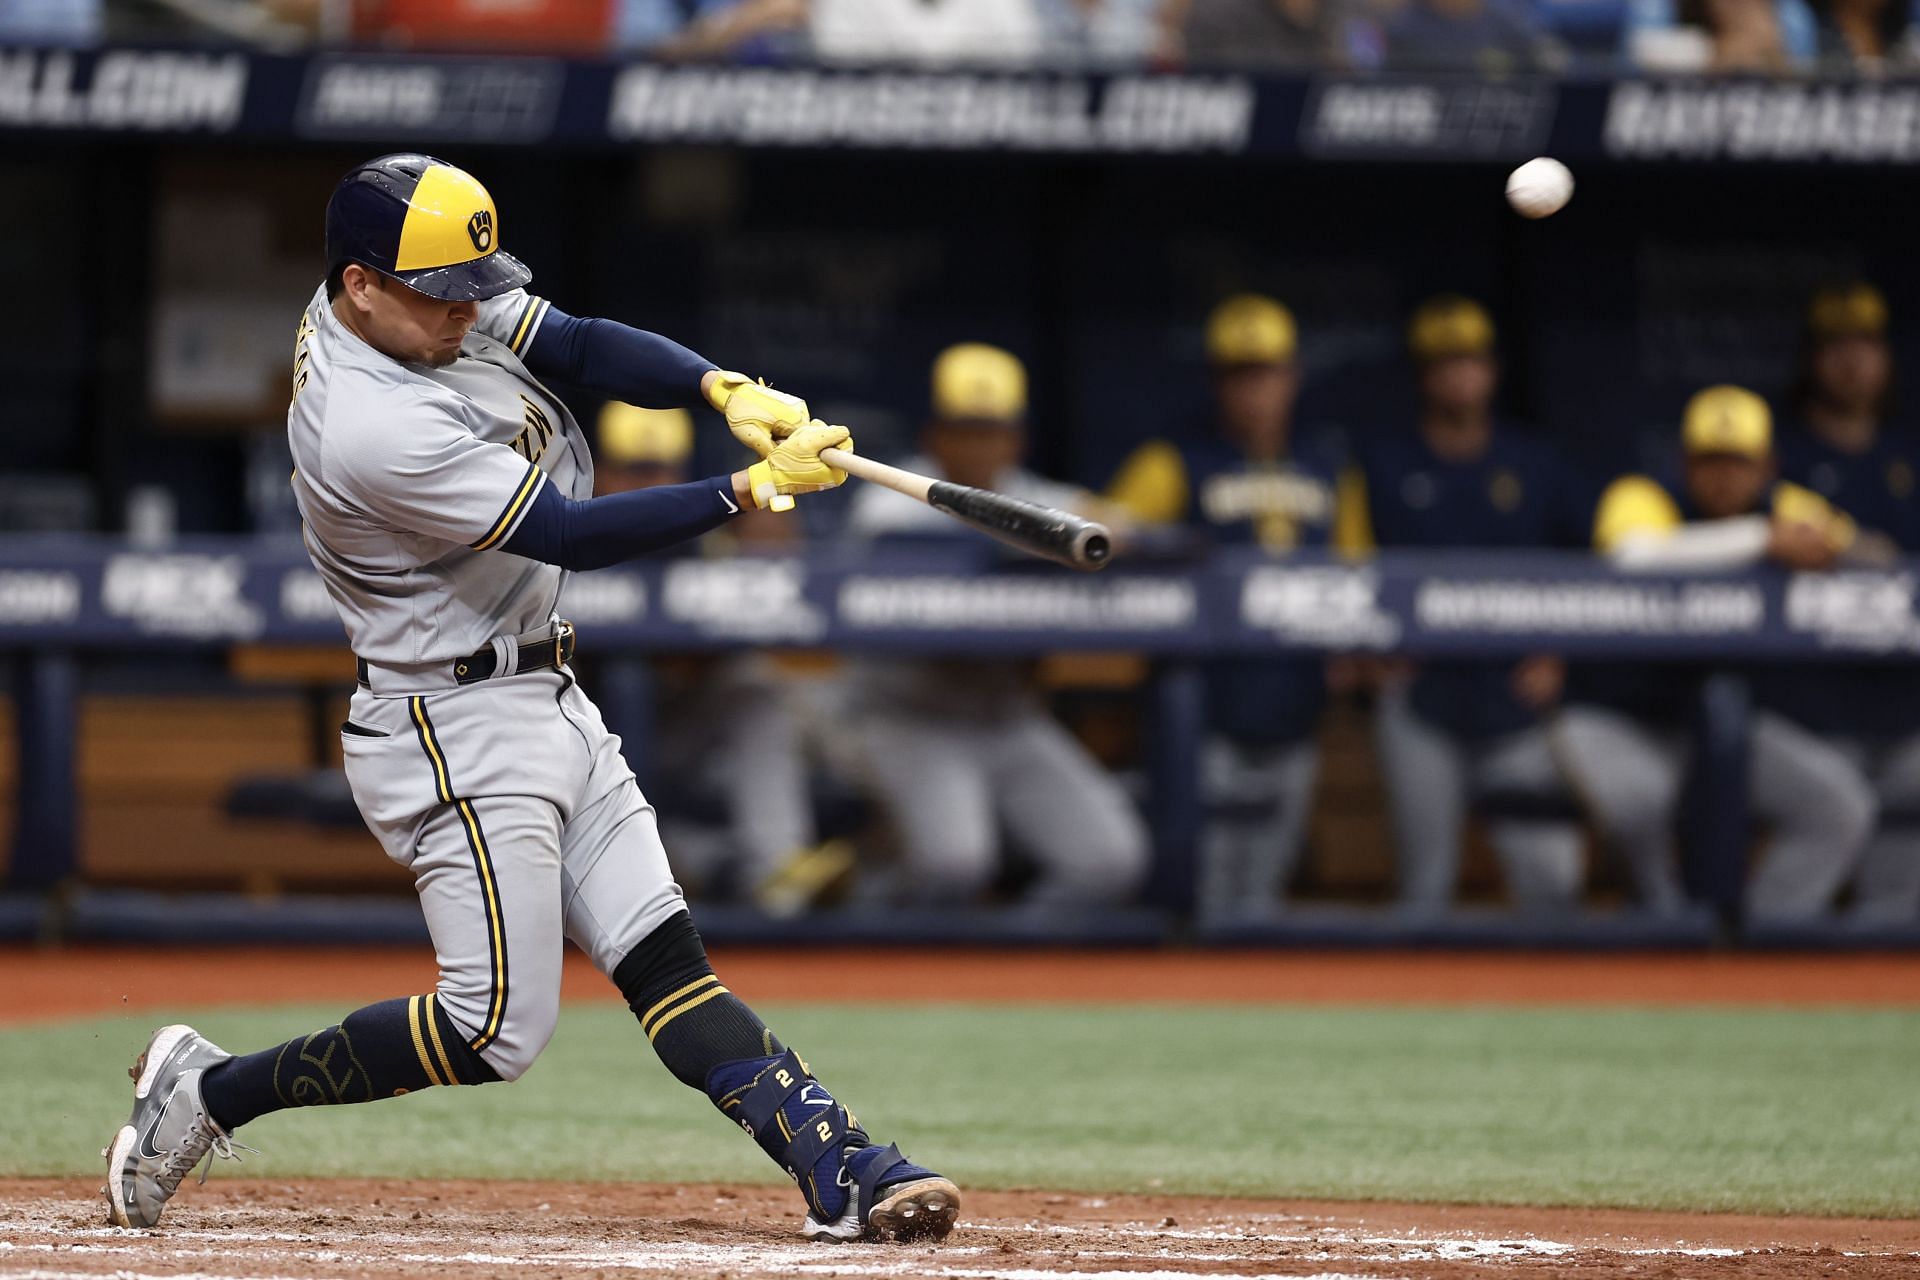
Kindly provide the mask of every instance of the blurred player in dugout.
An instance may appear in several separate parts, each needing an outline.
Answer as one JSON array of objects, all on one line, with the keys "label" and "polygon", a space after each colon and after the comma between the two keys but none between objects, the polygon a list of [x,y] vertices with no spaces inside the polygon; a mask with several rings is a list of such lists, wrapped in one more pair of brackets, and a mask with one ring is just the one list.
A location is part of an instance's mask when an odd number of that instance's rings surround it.
[{"label": "blurred player in dugout", "polygon": [[[1558,805],[1570,802],[1550,748],[1544,718],[1558,698],[1566,669],[1557,655],[1539,654],[1519,660],[1440,661],[1389,664],[1380,692],[1375,735],[1396,834],[1402,906],[1417,913],[1443,909],[1455,895],[1469,797],[1498,792],[1503,810],[1486,824],[1514,905],[1525,910],[1560,910],[1576,904],[1585,880],[1582,833]],[[1361,555],[1379,548],[1528,548],[1585,544],[1590,499],[1554,449],[1497,424],[1493,410],[1498,378],[1494,325],[1484,308],[1464,297],[1442,296],[1423,304],[1412,317],[1408,338],[1418,377],[1419,407],[1413,432],[1357,440],[1351,467],[1344,473],[1335,539],[1342,550]]]},{"label": "blurred player in dugout", "polygon": [[[842,840],[819,842],[811,786],[807,724],[826,722],[810,710],[807,683],[782,654],[755,650],[721,655],[675,655],[657,660],[652,772],[659,783],[682,795],[713,799],[724,818],[718,826],[668,814],[661,818],[678,875],[699,885],[730,885],[734,894],[780,915],[802,910],[851,871],[854,851]],[[644,409],[616,401],[607,403],[597,422],[596,492],[613,493],[689,480],[694,427],[688,411]],[[795,518],[750,511],[698,545],[693,554],[753,550],[798,549],[802,535]],[[700,805],[688,804],[678,810],[697,813]]]},{"label": "blurred player in dugout", "polygon": [[[867,770],[899,833],[907,874],[901,878],[928,904],[965,903],[983,896],[1001,871],[1003,830],[1038,869],[1026,901],[1045,906],[1119,903],[1133,897],[1148,870],[1149,846],[1145,826],[1122,787],[1051,714],[1035,684],[1032,664],[1017,660],[869,659],[855,663],[848,680],[849,709]],[[1096,501],[1084,491],[1042,478],[1023,467],[1028,399],[1025,368],[1010,352],[968,342],[946,349],[932,365],[931,419],[920,436],[921,454],[903,465],[916,472],[1060,508],[1087,511]],[[848,527],[856,537],[975,538],[979,536],[923,504],[874,484],[861,488],[852,505]]]},{"label": "blurred player in dugout", "polygon": [[[1720,386],[1701,391],[1686,406],[1681,429],[1685,472],[1677,484],[1638,474],[1619,478],[1604,492],[1595,521],[1593,544],[1622,569],[1707,573],[1772,562],[1794,570],[1820,570],[1854,557],[1881,558],[1872,539],[1819,494],[1777,479],[1770,411],[1761,397],[1738,387]],[[1705,670],[1678,664],[1599,664],[1580,668],[1554,732],[1563,764],[1602,832],[1629,862],[1645,903],[1657,910],[1674,910],[1683,900],[1673,831],[1688,746],[1685,730]],[[1875,799],[1864,777],[1840,750],[1764,704],[1751,718],[1748,783],[1754,812],[1772,829],[1767,851],[1747,882],[1745,910],[1753,918],[1782,920],[1811,917],[1826,909],[1846,882],[1874,822]],[[1822,668],[1779,668],[1785,680],[1820,682]],[[1755,672],[1763,687],[1772,678],[1763,667]]]},{"label": "blurred player in dugout", "polygon": [[[1889,423],[1894,370],[1887,303],[1879,291],[1860,281],[1817,292],[1810,305],[1802,375],[1780,444],[1780,466],[1785,478],[1811,489],[1848,514],[1864,532],[1886,539],[1888,551],[1920,552],[1920,503],[1915,492],[1920,456],[1915,440]],[[1864,851],[1854,886],[1854,910],[1868,920],[1909,921],[1920,916],[1920,799],[1920,665],[1910,660],[1895,665],[1847,664],[1811,670],[1787,668],[1764,672],[1758,692],[1759,701],[1818,733],[1866,773],[1881,805],[1881,824]]]},{"label": "blurred player in dugout", "polygon": [[[1108,497],[1132,517],[1145,524],[1183,524],[1204,528],[1217,544],[1259,548],[1274,555],[1331,545],[1338,473],[1328,450],[1313,441],[1296,445],[1293,412],[1300,384],[1295,320],[1285,306],[1266,296],[1243,294],[1222,301],[1207,320],[1204,343],[1212,375],[1214,417],[1210,430],[1175,440],[1153,439],[1135,450],[1117,472]],[[1207,666],[1208,740],[1202,769],[1207,798],[1215,813],[1204,836],[1197,908],[1204,919],[1220,920],[1268,914],[1279,904],[1300,859],[1318,763],[1316,728],[1328,694],[1322,660],[1314,657],[1217,660]]]}]

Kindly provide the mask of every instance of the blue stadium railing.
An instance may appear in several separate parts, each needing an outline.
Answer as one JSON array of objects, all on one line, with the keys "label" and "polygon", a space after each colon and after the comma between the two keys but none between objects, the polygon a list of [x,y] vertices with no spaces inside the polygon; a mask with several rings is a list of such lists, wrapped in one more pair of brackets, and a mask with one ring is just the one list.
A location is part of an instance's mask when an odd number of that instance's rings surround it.
[{"label": "blue stadium railing", "polygon": [[[869,652],[1019,656],[1064,651],[1128,651],[1152,658],[1150,808],[1159,854],[1153,900],[1175,914],[1190,903],[1197,838],[1205,816],[1197,769],[1204,722],[1200,666],[1210,655],[1361,651],[1464,658],[1555,652],[1572,659],[1694,659],[1705,663],[1911,661],[1920,653],[1919,564],[1797,576],[1770,570],[1706,577],[1619,574],[1594,557],[1573,553],[1391,553],[1363,563],[1312,553],[1280,560],[1230,551],[1179,564],[1139,558],[1096,576],[1005,560],[995,549],[971,545],[840,550],[813,556],[660,559],[576,578],[561,605],[600,662],[599,697],[611,726],[643,752],[648,730],[646,653],[769,647]],[[75,729],[83,655],[265,644],[344,643],[331,603],[297,542],[193,537],[154,551],[88,536],[0,538],[0,647],[12,660],[18,768],[11,887],[36,892],[72,883],[76,865]],[[1705,777],[1690,856],[1703,860],[1711,903],[1724,923],[1734,919],[1747,842],[1740,749],[1745,687],[1732,678],[1709,683],[1700,712]],[[1506,922],[1491,930],[1456,922],[1354,921],[1341,915],[1280,930],[1295,941],[1681,941],[1702,939],[1709,925],[1598,936],[1577,922]],[[135,933],[160,927],[135,901],[96,898],[79,913],[82,932]],[[1093,936],[1151,942],[1165,920],[1089,921]],[[904,922],[895,915],[885,937],[950,936],[951,916]],[[286,905],[251,919],[280,936],[300,932]],[[999,926],[1013,941],[1074,931],[1027,921]],[[39,920],[40,907],[13,901],[13,929]],[[807,933],[813,926],[758,923],[765,938]],[[1256,930],[1221,941],[1274,940]],[[206,907],[197,918],[223,921],[222,908]]]}]

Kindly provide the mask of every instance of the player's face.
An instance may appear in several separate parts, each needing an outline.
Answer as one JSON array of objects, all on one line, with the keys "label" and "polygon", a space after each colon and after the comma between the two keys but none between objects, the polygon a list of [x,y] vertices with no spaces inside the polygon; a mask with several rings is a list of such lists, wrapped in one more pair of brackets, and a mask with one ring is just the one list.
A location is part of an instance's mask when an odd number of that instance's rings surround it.
[{"label": "player's face", "polygon": [[1495,390],[1497,374],[1495,362],[1487,356],[1463,355],[1446,357],[1430,361],[1421,370],[1420,387],[1423,398],[1432,409],[1447,413],[1483,412],[1490,406]]},{"label": "player's face", "polygon": [[1021,426],[998,423],[936,423],[923,434],[923,446],[940,467],[946,478],[956,483],[983,488],[995,488],[1004,474],[1018,466],[1024,454],[1025,432]]},{"label": "player's face", "polygon": [[1702,516],[1707,519],[1723,519],[1752,513],[1762,506],[1765,493],[1773,478],[1772,459],[1750,457],[1742,454],[1716,453],[1691,455],[1686,461],[1686,478],[1689,495]]},{"label": "player's face", "polygon": [[1251,457],[1267,459],[1280,457],[1286,452],[1289,422],[1298,384],[1295,368],[1286,362],[1236,366],[1217,373],[1215,385],[1221,423],[1227,435]]},{"label": "player's face", "polygon": [[477,318],[477,302],[449,302],[430,297],[376,272],[364,272],[361,283],[351,278],[358,268],[349,267],[345,298],[355,314],[357,332],[374,347],[394,359],[436,367],[448,366],[458,357],[460,345]]},{"label": "player's face", "polygon": [[1875,412],[1886,392],[1891,374],[1891,358],[1886,341],[1876,337],[1862,335],[1838,338],[1822,343],[1814,352],[1811,373],[1819,398],[1849,414]]}]

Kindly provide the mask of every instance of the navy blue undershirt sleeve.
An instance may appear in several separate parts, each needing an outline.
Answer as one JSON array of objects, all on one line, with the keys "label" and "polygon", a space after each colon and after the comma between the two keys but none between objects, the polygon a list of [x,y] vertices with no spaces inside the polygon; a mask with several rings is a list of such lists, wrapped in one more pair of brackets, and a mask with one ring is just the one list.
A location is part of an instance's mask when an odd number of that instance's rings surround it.
[{"label": "navy blue undershirt sleeve", "polygon": [[705,407],[700,385],[705,373],[718,367],[700,355],[663,336],[605,319],[573,317],[549,305],[523,355],[526,366],[538,376],[551,377],[594,390],[626,402],[648,408]]},{"label": "navy blue undershirt sleeve", "polygon": [[605,567],[700,536],[739,512],[730,475],[695,482],[658,486],[581,500],[565,498],[550,484],[542,484],[516,530],[499,547],[508,552],[570,570],[587,570]]}]

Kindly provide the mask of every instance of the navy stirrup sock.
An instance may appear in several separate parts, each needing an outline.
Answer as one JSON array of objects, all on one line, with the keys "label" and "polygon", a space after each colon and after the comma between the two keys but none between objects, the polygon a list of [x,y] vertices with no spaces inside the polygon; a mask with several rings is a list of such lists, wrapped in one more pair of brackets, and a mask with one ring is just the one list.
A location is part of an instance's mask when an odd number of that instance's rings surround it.
[{"label": "navy stirrup sock", "polygon": [[206,1070],[201,1082],[202,1097],[212,1120],[227,1132],[268,1113],[292,1107],[357,1103],[403,1094],[434,1085],[487,1083],[500,1079],[445,1014],[434,994],[388,1000],[356,1010],[337,1024],[259,1052],[230,1059]]}]

